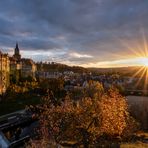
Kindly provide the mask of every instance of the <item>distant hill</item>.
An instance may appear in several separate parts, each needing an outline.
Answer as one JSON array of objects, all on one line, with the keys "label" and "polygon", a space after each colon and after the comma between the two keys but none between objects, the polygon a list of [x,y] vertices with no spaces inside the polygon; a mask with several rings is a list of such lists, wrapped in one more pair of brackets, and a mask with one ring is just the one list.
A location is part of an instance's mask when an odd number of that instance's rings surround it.
[{"label": "distant hill", "polygon": [[[132,76],[137,73],[138,78],[140,75],[141,77],[142,68],[144,67],[138,66],[133,66],[129,67],[123,67],[109,68],[89,68],[87,69],[93,73],[100,74],[105,74],[103,73],[109,74],[114,73],[118,73],[123,75]],[[139,70],[139,74],[138,72]]]},{"label": "distant hill", "polygon": [[37,70],[42,71],[40,70],[51,72],[61,72],[68,71],[72,71],[76,73],[82,73],[86,72],[86,73],[90,71],[86,68],[85,68],[78,66],[70,66],[63,64],[53,62],[49,63],[43,63],[39,62],[41,63],[36,63],[37,66]]},{"label": "distant hill", "polygon": [[[140,66],[123,67],[109,68],[86,68],[78,66],[69,66],[65,64],[57,63],[53,62],[49,63],[45,63],[39,62],[41,63],[36,63],[37,67],[38,72],[39,71],[44,70],[42,71],[53,72],[57,72],[72,71],[76,73],[88,73],[90,72],[94,74],[110,74],[117,73],[121,75],[128,76],[133,76],[135,73],[137,77],[140,77],[141,76],[143,71],[141,69],[143,68]],[[146,74],[146,71],[145,72]]]}]

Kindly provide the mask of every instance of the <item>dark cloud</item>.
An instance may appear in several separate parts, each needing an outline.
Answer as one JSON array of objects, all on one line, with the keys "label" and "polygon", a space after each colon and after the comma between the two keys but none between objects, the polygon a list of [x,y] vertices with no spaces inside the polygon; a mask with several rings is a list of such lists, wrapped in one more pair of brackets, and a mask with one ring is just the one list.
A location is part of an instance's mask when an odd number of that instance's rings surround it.
[{"label": "dark cloud", "polygon": [[[111,56],[114,54],[121,54],[124,50],[125,55],[131,52],[121,42],[121,41],[130,43],[134,41],[141,41],[142,34],[141,33],[141,27],[144,32],[147,39],[148,31],[148,21],[147,17],[148,13],[148,0],[125,0],[121,1],[117,0],[43,0],[37,0],[33,1],[29,0],[0,0],[0,46],[2,47],[13,48],[16,41],[18,41],[23,50],[37,52],[41,49],[43,52],[47,51],[55,53],[55,55],[52,55],[51,59],[53,58],[59,61],[64,61],[64,58],[69,61],[77,64],[102,61],[108,59],[113,60],[117,60],[117,56]],[[76,53],[82,55],[88,55],[94,58],[85,58],[88,56],[78,56],[72,57],[70,53]],[[56,52],[52,52],[58,49],[59,52],[66,51],[66,53],[60,55]],[[44,55],[39,55],[34,58],[39,59]]]}]

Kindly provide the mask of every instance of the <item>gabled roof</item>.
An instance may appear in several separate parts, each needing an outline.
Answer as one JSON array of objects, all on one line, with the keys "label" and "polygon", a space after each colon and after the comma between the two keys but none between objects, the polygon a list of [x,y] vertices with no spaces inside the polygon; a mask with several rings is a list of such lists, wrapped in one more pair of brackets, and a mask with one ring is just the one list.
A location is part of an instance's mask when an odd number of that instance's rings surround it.
[{"label": "gabled roof", "polygon": [[22,64],[30,65],[34,65],[35,64],[33,60],[32,59],[22,58],[21,60]]}]

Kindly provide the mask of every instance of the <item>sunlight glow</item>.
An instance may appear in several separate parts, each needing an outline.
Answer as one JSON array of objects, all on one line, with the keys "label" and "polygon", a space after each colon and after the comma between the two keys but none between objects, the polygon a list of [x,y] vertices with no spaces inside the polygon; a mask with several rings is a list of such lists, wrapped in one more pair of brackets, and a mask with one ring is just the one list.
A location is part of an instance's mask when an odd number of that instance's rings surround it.
[{"label": "sunlight glow", "polygon": [[116,55],[117,59],[113,60],[100,61],[95,63],[91,62],[93,63],[83,64],[79,66],[90,67],[108,68],[122,67],[126,67],[135,66],[133,67],[134,69],[133,74],[131,77],[135,78],[135,83],[134,81],[133,89],[140,89],[147,90],[148,88],[148,45],[146,37],[144,34],[144,32],[142,32],[142,37],[140,42],[140,39],[133,41],[124,41],[120,39],[118,39],[121,44],[122,44],[125,49],[129,51],[129,54],[122,55],[120,54],[112,53],[112,56],[115,57]]},{"label": "sunlight glow", "polygon": [[139,62],[144,66],[147,66],[148,68],[148,57],[144,57],[142,58],[141,58]]},{"label": "sunlight glow", "polygon": [[[135,60],[135,64],[143,67],[139,68],[139,70],[137,70],[137,72],[131,77],[137,77],[138,79],[136,85],[135,83],[135,87],[137,87],[141,85],[143,85],[143,90],[147,90],[148,88],[148,45],[146,37],[144,33],[144,31],[142,31],[142,35],[143,35],[142,37],[143,41],[143,45],[137,44],[136,47],[138,48],[132,48],[129,46],[128,46],[131,51],[133,51],[133,53],[134,53],[136,57]],[[137,42],[138,44],[138,41]]]}]

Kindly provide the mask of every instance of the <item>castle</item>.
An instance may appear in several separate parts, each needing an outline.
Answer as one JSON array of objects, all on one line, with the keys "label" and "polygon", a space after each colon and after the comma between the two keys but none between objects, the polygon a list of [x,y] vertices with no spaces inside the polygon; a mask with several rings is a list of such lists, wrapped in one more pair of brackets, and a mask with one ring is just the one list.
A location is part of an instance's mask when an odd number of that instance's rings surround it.
[{"label": "castle", "polygon": [[10,56],[10,74],[11,76],[15,76],[17,71],[18,72],[19,72],[21,77],[29,77],[27,76],[35,77],[36,67],[35,63],[32,59],[22,58],[21,59],[20,51],[18,45],[18,43],[16,43],[16,46],[14,50],[14,54],[11,58]]},{"label": "castle", "polygon": [[23,58],[21,58],[20,49],[19,51],[18,43],[16,43],[16,47],[15,47],[13,56],[11,57],[7,55],[9,54],[2,54],[4,53],[0,52],[0,95],[6,92],[7,87],[9,86],[10,80],[10,79],[14,78],[17,79],[17,77],[23,77],[25,78],[30,76],[31,77],[35,77],[36,70],[36,66],[35,62],[31,59]]}]

